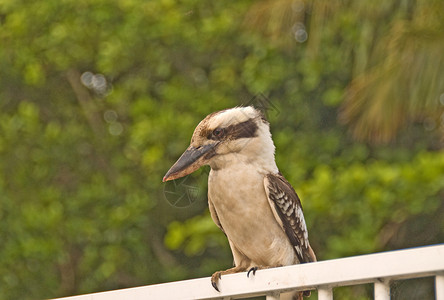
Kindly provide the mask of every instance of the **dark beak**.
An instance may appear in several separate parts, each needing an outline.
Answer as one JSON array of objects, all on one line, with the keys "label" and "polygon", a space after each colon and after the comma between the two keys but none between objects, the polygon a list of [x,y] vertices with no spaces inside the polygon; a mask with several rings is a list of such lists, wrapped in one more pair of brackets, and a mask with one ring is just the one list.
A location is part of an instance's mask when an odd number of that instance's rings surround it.
[{"label": "dark beak", "polygon": [[176,162],[169,170],[163,178],[163,182],[183,177],[194,172],[206,163],[206,155],[213,151],[218,144],[218,143],[209,144],[200,146],[196,148],[190,145],[187,149]]}]

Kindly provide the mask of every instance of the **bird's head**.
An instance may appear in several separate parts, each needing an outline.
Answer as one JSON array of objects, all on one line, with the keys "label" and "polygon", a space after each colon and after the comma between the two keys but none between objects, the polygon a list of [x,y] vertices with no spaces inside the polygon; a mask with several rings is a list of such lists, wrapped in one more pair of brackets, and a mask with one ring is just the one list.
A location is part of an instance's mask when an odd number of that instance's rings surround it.
[{"label": "bird's head", "polygon": [[256,163],[269,171],[277,171],[274,159],[274,146],[271,136],[268,123],[260,111],[250,106],[246,107],[237,107],[216,112],[209,115],[200,122],[196,128],[193,134],[190,145],[177,161],[164,176],[163,181],[177,179],[192,173],[204,165],[210,165],[212,169],[220,169],[234,163]]}]

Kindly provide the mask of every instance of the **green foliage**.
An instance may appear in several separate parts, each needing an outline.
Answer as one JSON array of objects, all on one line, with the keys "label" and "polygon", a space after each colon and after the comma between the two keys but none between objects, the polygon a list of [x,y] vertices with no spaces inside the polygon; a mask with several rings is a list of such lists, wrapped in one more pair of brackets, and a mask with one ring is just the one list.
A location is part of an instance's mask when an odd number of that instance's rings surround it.
[{"label": "green foliage", "polygon": [[[323,228],[322,233],[325,237],[319,241],[318,249],[322,257],[331,258],[347,256],[385,250],[392,235],[398,234],[400,227],[406,224],[419,215],[431,215],[442,208],[442,192],[444,188],[444,154],[420,153],[410,162],[396,163],[389,163],[378,161],[366,164],[356,163],[336,169],[332,169],[326,165],[321,165],[316,168],[313,178],[301,185],[301,196],[304,200],[307,218],[312,228]],[[411,237],[406,245],[414,246],[416,237]],[[444,223],[440,221],[435,227],[444,228]],[[432,233],[425,232],[424,235],[430,238]],[[440,237],[435,237],[437,243],[442,237],[442,232]]]},{"label": "green foliage", "polygon": [[[0,1],[0,299],[39,299],[128,287],[208,275],[231,265],[232,259],[225,237],[208,217],[206,201],[202,199],[185,208],[173,207],[166,199],[161,177],[187,146],[194,127],[209,112],[250,102],[257,93],[263,93],[271,105],[268,114],[277,150],[276,158],[282,172],[293,184],[302,198],[312,243],[320,259],[443,242],[443,190],[444,158],[441,150],[439,118],[424,122],[414,117],[415,108],[434,107],[439,115],[443,109],[437,101],[431,107],[422,98],[442,86],[427,45],[433,45],[432,53],[442,53],[442,36],[431,35],[442,23],[441,10],[435,10],[433,19],[423,14],[427,7],[417,1],[352,2],[346,5],[328,1],[306,1],[304,6],[290,8],[294,1],[263,2],[239,1],[209,1],[121,0],[112,2],[101,0],[30,1]],[[353,141],[336,118],[344,106],[344,95],[350,82],[383,63],[386,56],[392,60],[404,85],[409,85],[409,109],[406,117],[417,122],[403,130],[390,145],[376,145]],[[395,24],[406,24],[401,40],[408,46],[410,40],[428,40],[420,50],[421,61],[412,60],[418,69],[425,61],[427,66],[418,84],[405,81],[410,77],[398,57],[414,57],[410,47],[376,47],[397,33]],[[366,96],[387,95],[387,82],[372,81]],[[206,170],[191,177],[192,184],[205,194]],[[307,30],[308,41],[295,40],[295,28]],[[384,98],[378,105],[394,107],[399,99]],[[424,90],[428,81],[434,89],[428,92]]]},{"label": "green foliage", "polygon": [[170,224],[168,228],[168,233],[165,237],[165,244],[169,249],[176,250],[180,249],[182,246],[184,253],[188,256],[201,255],[207,246],[222,248],[227,248],[226,238],[224,234],[220,231],[218,227],[214,226],[214,223],[209,215],[207,214],[201,216],[197,216],[186,221],[183,224],[179,222],[175,221]]}]

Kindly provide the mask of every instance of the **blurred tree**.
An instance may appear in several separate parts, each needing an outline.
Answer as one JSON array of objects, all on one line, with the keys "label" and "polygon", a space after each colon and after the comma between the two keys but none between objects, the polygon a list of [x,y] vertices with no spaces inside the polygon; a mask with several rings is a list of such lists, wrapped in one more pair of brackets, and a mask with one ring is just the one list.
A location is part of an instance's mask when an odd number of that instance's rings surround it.
[{"label": "blurred tree", "polygon": [[442,148],[443,144],[444,108],[444,59],[441,54],[444,48],[444,20],[442,12],[444,8],[444,1],[419,1],[408,6],[401,12],[403,17],[392,21],[386,35],[376,41],[368,57],[367,65],[361,74],[357,74],[347,90],[347,95],[340,118],[349,125],[354,136],[359,139],[365,139],[375,142],[386,142],[394,139],[401,129],[410,123],[422,123],[426,129],[435,133],[436,139],[435,147]]},{"label": "blurred tree", "polygon": [[[265,0],[258,2],[248,10],[246,26],[276,41],[287,41],[284,46],[290,48],[288,42],[291,31],[298,42],[305,42],[309,36],[307,50],[307,59],[318,60],[323,53],[320,49],[327,42],[325,38],[335,37],[344,42],[359,42],[355,47],[348,47],[343,44],[338,45],[343,54],[348,53],[353,59],[350,72],[352,80],[347,89],[345,100],[342,104],[339,118],[343,123],[348,125],[355,139],[379,143],[392,141],[405,125],[420,123],[437,137],[433,147],[442,148],[443,139],[442,134],[444,107],[444,99],[443,64],[442,51],[444,47],[444,19],[442,14],[444,2],[440,0],[428,1],[374,1],[370,3],[351,1],[336,2],[322,1]],[[355,30],[347,30],[350,25],[356,26]]]},{"label": "blurred tree", "polygon": [[[302,197],[312,242],[321,259],[443,242],[443,158],[438,140],[441,106],[434,106],[437,93],[442,92],[441,69],[442,38],[438,33],[442,25],[441,1],[434,1],[429,9],[424,1],[266,1],[208,2],[185,0],[178,3],[163,0],[145,1],[139,0],[37,1],[29,2],[0,0],[0,240],[0,299],[25,299],[46,298],[99,291],[208,275],[232,263],[225,237],[210,220],[205,202],[206,168],[188,179],[200,196],[186,208],[174,207],[166,194],[170,186],[161,183],[162,176],[187,145],[195,126],[206,114],[219,109],[244,104],[266,105],[277,150],[278,165]],[[389,140],[398,132],[397,139],[386,145],[375,145],[354,140],[344,132],[349,128],[360,139]],[[392,118],[381,104],[387,101],[402,117]],[[400,131],[402,123],[397,120],[423,122]],[[410,78],[407,68],[418,70]],[[345,124],[338,123],[338,111]],[[402,98],[392,98],[396,91]]]}]

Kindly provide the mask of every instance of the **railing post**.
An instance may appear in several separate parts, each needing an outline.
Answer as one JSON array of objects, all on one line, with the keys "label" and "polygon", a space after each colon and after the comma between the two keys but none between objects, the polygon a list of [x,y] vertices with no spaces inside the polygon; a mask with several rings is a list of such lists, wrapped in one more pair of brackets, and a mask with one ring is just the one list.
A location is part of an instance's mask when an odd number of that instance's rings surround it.
[{"label": "railing post", "polygon": [[332,288],[328,287],[320,287],[322,288],[318,288],[318,300],[333,300],[333,292]]},{"label": "railing post", "polygon": [[374,299],[377,300],[390,300],[390,285],[389,281],[382,280],[374,283]]},{"label": "railing post", "polygon": [[440,273],[435,276],[435,299],[438,300],[444,300],[444,273]]},{"label": "railing post", "polygon": [[266,300],[280,300],[280,293],[278,292],[273,292],[275,293],[270,293],[266,295]]}]

